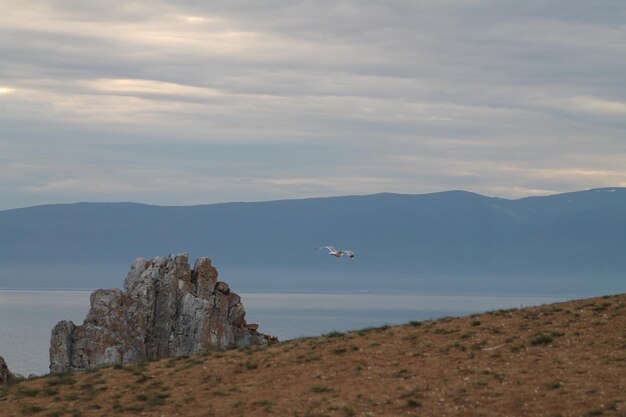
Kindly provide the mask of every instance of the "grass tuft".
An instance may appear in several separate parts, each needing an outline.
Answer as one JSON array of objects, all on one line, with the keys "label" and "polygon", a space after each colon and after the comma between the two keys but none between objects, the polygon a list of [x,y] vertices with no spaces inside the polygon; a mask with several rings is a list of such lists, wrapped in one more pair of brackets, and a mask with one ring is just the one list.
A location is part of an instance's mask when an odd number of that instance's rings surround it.
[{"label": "grass tuft", "polygon": [[423,404],[419,401],[410,398],[410,399],[407,400],[407,406],[411,408],[415,408],[423,406],[421,405]]},{"label": "grass tuft", "polygon": [[329,387],[321,385],[315,385],[317,386],[313,386],[311,390],[316,393],[323,393],[332,391],[333,390]]},{"label": "grass tuft", "polygon": [[539,333],[534,336],[530,339],[530,344],[534,346],[541,345],[547,345],[553,342],[553,337],[549,335],[543,333]]},{"label": "grass tuft", "polygon": [[43,409],[43,408],[37,405],[31,404],[27,405],[25,405],[22,410],[23,414],[33,414],[41,412]]}]

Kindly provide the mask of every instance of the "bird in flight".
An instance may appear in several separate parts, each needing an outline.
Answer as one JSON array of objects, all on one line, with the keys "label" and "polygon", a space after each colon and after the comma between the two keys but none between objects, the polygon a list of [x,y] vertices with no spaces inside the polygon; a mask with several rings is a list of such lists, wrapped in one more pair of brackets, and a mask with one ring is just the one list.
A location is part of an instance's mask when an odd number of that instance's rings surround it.
[{"label": "bird in flight", "polygon": [[318,249],[318,250],[323,249],[327,249],[329,255],[337,257],[341,257],[346,256],[350,258],[354,258],[354,254],[352,250],[338,250],[333,246],[324,246],[319,248]]}]

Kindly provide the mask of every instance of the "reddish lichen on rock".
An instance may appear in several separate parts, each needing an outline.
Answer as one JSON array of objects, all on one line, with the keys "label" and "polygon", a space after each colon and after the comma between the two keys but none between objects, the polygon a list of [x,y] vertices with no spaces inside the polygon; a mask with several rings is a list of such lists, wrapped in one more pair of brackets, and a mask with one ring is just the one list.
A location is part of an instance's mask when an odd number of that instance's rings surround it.
[{"label": "reddish lichen on rock", "polygon": [[218,275],[209,258],[199,258],[191,270],[186,253],[155,258],[149,261],[142,258],[135,260],[124,282],[124,289],[101,289],[93,292],[90,299],[91,308],[83,324],[78,327],[70,321],[61,321],[52,330],[50,353],[50,371],[55,372],[88,368],[108,364],[133,363],[141,360],[195,354],[214,349],[223,349],[236,346],[260,345],[274,342],[275,338],[257,332],[255,327],[246,325],[244,308],[238,295],[230,291],[229,285],[216,279]]}]

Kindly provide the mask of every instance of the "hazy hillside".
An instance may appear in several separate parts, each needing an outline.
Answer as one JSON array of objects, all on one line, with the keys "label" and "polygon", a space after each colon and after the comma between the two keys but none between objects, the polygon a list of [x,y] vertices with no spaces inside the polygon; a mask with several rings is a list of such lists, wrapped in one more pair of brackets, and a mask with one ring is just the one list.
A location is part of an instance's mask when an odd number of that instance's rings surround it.
[{"label": "hazy hillside", "polygon": [[[449,284],[464,289],[497,286],[506,281],[506,289],[528,292],[521,278],[534,277],[546,288],[576,279],[582,282],[608,283],[607,290],[618,290],[626,265],[626,188],[611,188],[513,200],[487,197],[462,191],[417,195],[384,194],[248,203],[235,203],[182,207],[166,207],[127,203],[85,203],[41,206],[0,212],[0,287],[73,286],[92,287],[118,285],[132,259],[188,251],[191,257],[207,256],[242,289],[310,289],[403,289],[422,281],[428,288],[445,290]],[[325,244],[354,249],[358,256],[353,261],[332,258],[314,249]],[[434,276],[439,277],[439,286],[432,287]]]}]

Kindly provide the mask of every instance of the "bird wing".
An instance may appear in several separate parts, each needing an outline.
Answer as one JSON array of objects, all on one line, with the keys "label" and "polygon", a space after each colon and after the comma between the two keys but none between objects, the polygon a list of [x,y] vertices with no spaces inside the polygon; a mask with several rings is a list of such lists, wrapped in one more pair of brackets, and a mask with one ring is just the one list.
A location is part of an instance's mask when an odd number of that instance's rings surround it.
[{"label": "bird wing", "polygon": [[323,246],[319,248],[318,247],[318,251],[320,249],[326,249],[331,253],[337,252],[334,246]]}]

